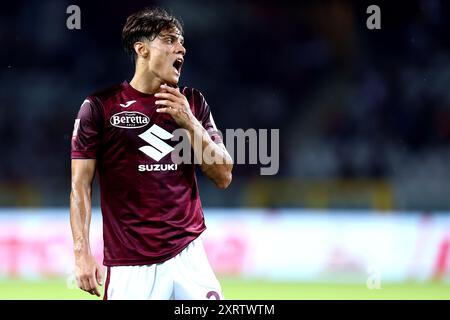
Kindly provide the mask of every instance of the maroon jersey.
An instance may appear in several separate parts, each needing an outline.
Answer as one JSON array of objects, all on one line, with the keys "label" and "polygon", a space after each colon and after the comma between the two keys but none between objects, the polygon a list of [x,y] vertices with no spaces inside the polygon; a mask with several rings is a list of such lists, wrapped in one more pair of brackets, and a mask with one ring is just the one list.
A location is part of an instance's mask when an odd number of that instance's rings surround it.
[{"label": "maroon jersey", "polygon": [[[104,254],[104,264],[108,266],[129,265],[142,265],[162,262],[176,255],[206,229],[195,174],[195,164],[176,164],[172,162],[171,153],[178,142],[170,140],[173,131],[179,127],[170,115],[156,112],[155,98],[153,94],[147,94],[137,91],[126,82],[89,96],[82,105],[77,117],[73,134],[71,155],[72,159],[96,159],[96,168],[100,187],[103,222]],[[218,143],[222,142],[212,123],[209,107],[200,91],[183,87],[180,91],[188,98],[192,112],[208,132],[214,142]]]}]

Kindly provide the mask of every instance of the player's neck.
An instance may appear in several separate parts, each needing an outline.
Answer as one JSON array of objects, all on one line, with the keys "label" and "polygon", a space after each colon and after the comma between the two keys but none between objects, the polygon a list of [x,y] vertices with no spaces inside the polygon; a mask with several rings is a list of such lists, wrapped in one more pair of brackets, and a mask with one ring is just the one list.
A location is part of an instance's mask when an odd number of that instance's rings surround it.
[{"label": "player's neck", "polygon": [[162,83],[160,79],[151,75],[147,73],[139,72],[137,69],[132,79],[129,84],[136,90],[143,93],[149,94],[153,94],[159,91]]}]

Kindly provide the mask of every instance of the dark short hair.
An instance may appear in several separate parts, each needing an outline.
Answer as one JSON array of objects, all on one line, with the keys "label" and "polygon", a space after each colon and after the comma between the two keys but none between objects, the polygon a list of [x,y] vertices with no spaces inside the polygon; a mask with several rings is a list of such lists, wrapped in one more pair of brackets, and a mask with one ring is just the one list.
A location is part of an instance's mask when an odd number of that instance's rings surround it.
[{"label": "dark short hair", "polygon": [[168,29],[177,28],[182,34],[183,32],[182,21],[170,14],[166,10],[159,8],[146,8],[128,16],[127,20],[122,31],[122,45],[126,53],[131,56],[134,61],[136,58],[136,54],[134,48],[134,43],[147,39],[150,41],[154,40],[163,30]]}]

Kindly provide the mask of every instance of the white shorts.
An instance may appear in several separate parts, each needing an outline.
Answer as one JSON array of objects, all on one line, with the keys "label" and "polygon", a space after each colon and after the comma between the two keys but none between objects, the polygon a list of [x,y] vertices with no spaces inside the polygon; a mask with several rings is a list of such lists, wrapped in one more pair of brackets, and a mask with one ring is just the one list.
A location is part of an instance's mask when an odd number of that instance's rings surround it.
[{"label": "white shorts", "polygon": [[193,300],[216,299],[223,299],[221,287],[210,265],[200,238],[197,238],[192,242],[176,256],[162,263],[150,265],[136,266],[115,266],[107,268],[107,273],[104,300]]}]

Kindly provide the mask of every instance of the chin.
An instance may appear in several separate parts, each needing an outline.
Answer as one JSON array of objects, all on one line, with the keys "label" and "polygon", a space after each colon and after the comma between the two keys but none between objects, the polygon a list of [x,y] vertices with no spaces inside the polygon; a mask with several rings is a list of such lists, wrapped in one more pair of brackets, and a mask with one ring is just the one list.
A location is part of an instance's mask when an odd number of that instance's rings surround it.
[{"label": "chin", "polygon": [[172,79],[167,79],[166,82],[167,85],[175,87],[178,85],[179,79],[180,78],[170,78]]}]

